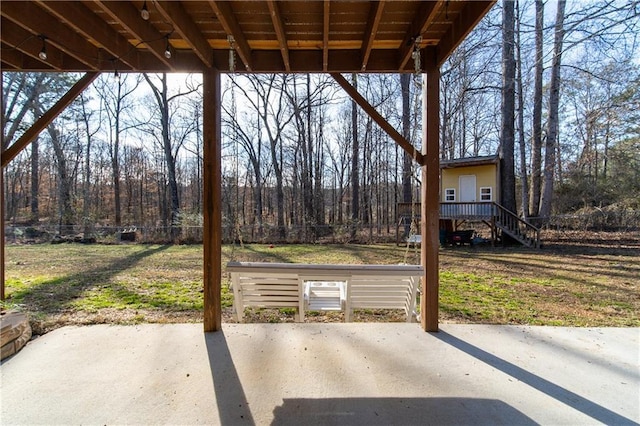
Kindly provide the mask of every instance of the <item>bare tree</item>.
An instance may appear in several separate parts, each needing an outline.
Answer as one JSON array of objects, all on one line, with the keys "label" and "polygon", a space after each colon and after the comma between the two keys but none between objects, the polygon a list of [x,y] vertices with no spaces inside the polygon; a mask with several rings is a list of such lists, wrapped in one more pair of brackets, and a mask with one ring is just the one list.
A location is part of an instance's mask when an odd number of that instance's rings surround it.
[{"label": "bare tree", "polygon": [[[247,157],[249,166],[253,175],[252,183],[253,203],[249,213],[250,217],[249,222],[257,226],[257,234],[258,238],[263,238],[263,232],[264,221],[263,212],[263,188],[268,170],[265,170],[266,165],[264,148],[261,133],[260,117],[252,115],[251,111],[245,111],[238,113],[235,101],[235,95],[233,94],[238,83],[235,78],[231,78],[232,90],[232,104],[229,108],[223,105],[227,122],[228,133],[227,137],[231,140],[235,147],[239,146]],[[237,167],[240,160],[238,153],[233,160]],[[257,106],[261,100],[256,99]],[[249,95],[246,91],[244,95]],[[238,170],[234,173],[238,174]]]},{"label": "bare tree", "polygon": [[542,194],[541,195],[540,208],[538,216],[542,219],[543,223],[549,220],[551,213],[553,193],[554,177],[554,172],[556,164],[556,153],[559,125],[560,81],[560,76],[564,35],[564,13],[566,4],[566,0],[559,0],[557,6],[554,41],[554,51],[552,63],[549,104],[547,127],[547,138],[545,146],[545,159]]},{"label": "bare tree", "polygon": [[500,151],[501,163],[501,201],[503,206],[512,212],[516,212],[515,181],[515,164],[514,159],[515,137],[515,75],[516,67],[514,51],[515,41],[514,37],[515,23],[514,0],[504,0],[503,5],[503,27],[502,74],[503,83],[502,92],[502,118]]},{"label": "bare tree", "polygon": [[144,77],[152,91],[159,115],[160,131],[159,135],[152,128],[147,130],[156,138],[162,148],[167,171],[168,186],[170,202],[170,208],[171,240],[176,242],[180,234],[180,201],[177,174],[177,164],[178,154],[187,139],[195,130],[199,124],[189,112],[185,114],[179,105],[172,110],[173,103],[179,104],[178,99],[198,91],[201,84],[193,84],[193,80],[188,81],[185,91],[180,90],[173,95],[169,95],[166,72],[153,79],[145,72]]},{"label": "bare tree", "polygon": [[[402,98],[402,133],[405,138],[410,141],[411,139],[411,121],[410,98],[410,90],[411,76],[408,74],[401,74],[400,79]],[[413,165],[413,160],[407,152],[403,152],[402,173],[402,198],[403,202],[412,202],[412,187]],[[409,235],[410,223],[405,223],[405,235]]]},{"label": "bare tree", "polygon": [[117,228],[122,225],[121,190],[121,139],[124,132],[138,124],[127,119],[126,115],[132,112],[134,105],[133,99],[141,80],[139,75],[121,74],[119,78],[115,79],[111,76],[105,75],[99,77],[97,82],[99,94],[108,124],[107,135],[111,165],[111,176],[113,188],[114,206],[114,224]]},{"label": "bare tree", "polygon": [[[85,239],[89,237],[92,231],[94,221],[91,216],[92,202],[91,190],[92,174],[91,160],[93,139],[99,130],[99,125],[101,121],[101,108],[97,112],[89,109],[88,104],[90,98],[84,93],[79,96],[79,109],[78,113],[84,127],[85,134],[84,159],[84,164],[82,188],[83,207],[82,212],[83,231]],[[97,118],[93,118],[97,113]]]},{"label": "bare tree", "polygon": [[237,87],[251,106],[257,113],[264,126],[264,131],[269,143],[269,151],[271,159],[271,166],[275,176],[276,210],[276,222],[278,237],[282,239],[286,238],[285,217],[285,201],[283,168],[284,160],[284,131],[295,116],[287,107],[286,97],[277,95],[290,81],[290,76],[272,74],[270,75],[258,75],[244,77],[249,84],[250,93],[243,85],[237,85]]},{"label": "bare tree", "polygon": [[540,199],[541,195],[541,173],[542,151],[542,106],[543,95],[542,91],[543,81],[543,36],[544,14],[544,5],[543,0],[535,0],[536,17],[535,20],[535,50],[533,108],[531,150],[531,179],[529,205],[529,214],[537,216],[539,212]]},{"label": "bare tree", "polygon": [[[355,240],[358,227],[358,221],[360,217],[360,208],[359,201],[360,197],[359,160],[360,153],[358,127],[358,107],[354,99],[351,103],[351,129],[352,133],[351,180],[351,205],[352,209],[351,214],[352,225],[351,238]],[[357,90],[357,75],[353,73],[352,78],[353,85]]]}]

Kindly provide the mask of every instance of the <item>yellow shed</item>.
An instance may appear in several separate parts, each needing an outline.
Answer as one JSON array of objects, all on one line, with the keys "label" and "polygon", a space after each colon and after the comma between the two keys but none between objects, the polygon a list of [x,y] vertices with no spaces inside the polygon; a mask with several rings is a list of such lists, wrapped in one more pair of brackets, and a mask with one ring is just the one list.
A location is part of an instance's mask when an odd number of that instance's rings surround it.
[{"label": "yellow shed", "polygon": [[500,171],[498,155],[495,155],[440,161],[441,175],[440,184],[441,202],[488,202],[492,201],[500,203]]}]

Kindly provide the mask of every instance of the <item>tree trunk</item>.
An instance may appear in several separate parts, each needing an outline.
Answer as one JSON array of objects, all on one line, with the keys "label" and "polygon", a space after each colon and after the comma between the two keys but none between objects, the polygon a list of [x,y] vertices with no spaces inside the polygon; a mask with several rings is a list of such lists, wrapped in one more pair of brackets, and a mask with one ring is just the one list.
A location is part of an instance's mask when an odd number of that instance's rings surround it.
[{"label": "tree trunk", "polygon": [[170,131],[169,106],[167,79],[166,73],[163,73],[160,78],[161,82],[161,88],[156,87],[146,74],[143,75],[151,87],[160,110],[161,118],[161,142],[164,158],[166,163],[170,206],[170,237],[173,242],[177,241],[181,233],[180,220],[180,203],[176,173],[176,154],[174,154]]},{"label": "tree trunk", "polygon": [[82,113],[83,123],[85,127],[87,140],[85,153],[84,176],[82,192],[83,192],[83,209],[82,214],[83,228],[83,234],[85,238],[90,237],[92,225],[92,222],[90,218],[91,205],[92,203],[90,191],[91,179],[91,148],[92,140],[89,123],[89,116],[86,109],[86,103],[84,98],[81,98],[82,104]]},{"label": "tree trunk", "polygon": [[503,3],[503,38],[502,61],[503,76],[502,89],[502,113],[501,136],[500,155],[502,164],[501,171],[502,175],[501,184],[501,202],[504,207],[512,212],[516,212],[515,181],[514,150],[515,146],[514,141],[515,131],[514,127],[515,115],[515,74],[516,66],[514,52],[514,28],[515,24],[514,1],[508,0]]},{"label": "tree trunk", "polygon": [[564,34],[564,13],[566,2],[565,0],[559,0],[557,6],[554,41],[554,53],[552,63],[547,131],[547,139],[545,147],[545,160],[543,186],[540,205],[539,216],[543,223],[548,223],[551,213],[553,193],[554,176],[554,172],[556,164],[556,145],[558,137],[559,121],[560,76],[561,66],[562,49]]},{"label": "tree trunk", "polygon": [[[411,74],[401,74],[400,78],[402,97],[402,128],[405,139],[410,140],[411,133],[410,128],[410,117],[411,113],[410,108],[410,88]],[[408,203],[412,202],[412,187],[411,183],[412,171],[412,158],[407,152],[403,150],[402,181],[402,196],[403,202]],[[405,221],[404,226],[404,235],[409,236],[411,224],[410,221]]]},{"label": "tree trunk", "polygon": [[161,115],[163,147],[164,154],[167,165],[168,179],[171,207],[171,237],[172,241],[176,241],[181,232],[180,225],[180,204],[176,172],[176,159],[173,153],[173,148],[169,130],[169,104],[167,98],[167,86],[166,73],[162,73],[162,102]]},{"label": "tree trunk", "polygon": [[122,224],[121,215],[121,201],[120,178],[119,148],[120,138],[120,118],[122,106],[122,86],[123,82],[120,80],[116,83],[117,87],[117,96],[115,100],[116,104],[114,110],[114,135],[113,144],[110,151],[112,171],[112,177],[114,196],[114,225],[119,228]]},{"label": "tree trunk", "polygon": [[519,0],[516,1],[516,10],[518,18],[517,35],[517,42],[518,50],[517,59],[518,113],[518,135],[520,151],[521,187],[521,209],[523,218],[526,220],[529,215],[529,209],[528,205],[529,197],[529,191],[526,160],[526,148],[524,126],[524,114],[525,110],[524,101],[522,73],[522,45],[520,35],[521,34],[520,19]]},{"label": "tree trunk", "polygon": [[[410,104],[410,88],[411,74],[401,74],[400,78],[402,97],[402,121],[403,137],[409,141],[411,136],[410,121],[411,117]],[[402,185],[403,202],[412,202],[412,187],[411,183],[412,171],[412,158],[407,152],[403,151],[403,162]]]},{"label": "tree trunk", "polygon": [[[323,129],[325,124],[324,119],[324,115],[321,107],[318,110],[318,125],[319,133],[316,139],[314,173],[314,200],[315,222],[317,226],[322,226],[326,224],[325,211],[325,207],[323,186],[322,179],[323,181],[324,157]],[[321,102],[322,105],[325,102]]]},{"label": "tree trunk", "polygon": [[58,179],[59,207],[59,231],[60,235],[73,234],[73,210],[71,200],[71,179],[68,173],[68,169],[66,160],[59,133],[52,123],[47,128],[51,141],[57,165]]},{"label": "tree trunk", "polygon": [[276,178],[276,196],[277,218],[277,225],[279,238],[284,241],[286,238],[286,233],[284,215],[284,200],[283,177],[282,169],[283,159],[283,148],[281,143],[276,145],[275,141],[271,145],[274,170]]},{"label": "tree trunk", "polygon": [[543,57],[543,31],[544,5],[543,0],[536,0],[535,49],[535,55],[533,107],[532,137],[531,152],[531,180],[529,210],[531,216],[537,216],[539,212],[541,189],[541,169],[542,147],[542,103]]},{"label": "tree trunk", "polygon": [[30,205],[31,211],[31,216],[30,220],[33,224],[37,224],[39,221],[39,154],[39,141],[36,137],[31,144],[31,201]]},{"label": "tree trunk", "polygon": [[[351,175],[352,197],[352,208],[351,217],[352,221],[351,238],[355,239],[357,234],[358,222],[360,214],[359,201],[360,194],[359,187],[359,152],[358,129],[358,116],[357,109],[358,107],[354,99],[352,102],[351,116],[352,134],[352,166]],[[352,74],[353,87],[357,89],[357,74]]]}]

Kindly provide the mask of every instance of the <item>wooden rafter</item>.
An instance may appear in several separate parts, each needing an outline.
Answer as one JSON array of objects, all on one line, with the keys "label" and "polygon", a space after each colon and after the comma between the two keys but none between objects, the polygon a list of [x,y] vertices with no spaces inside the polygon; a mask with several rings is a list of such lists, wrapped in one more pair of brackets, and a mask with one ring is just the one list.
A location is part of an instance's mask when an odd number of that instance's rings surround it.
[{"label": "wooden rafter", "polygon": [[2,58],[3,62],[11,61],[15,62],[14,66],[21,64],[25,58],[22,54],[26,55],[43,64],[43,68],[51,68],[55,70],[61,70],[63,67],[63,60],[62,53],[55,46],[47,45],[47,58],[46,62],[39,59],[38,55],[42,47],[42,40],[28,31],[9,20],[3,17],[0,21],[3,32],[3,42],[11,46],[12,50],[7,50],[3,49]]},{"label": "wooden rafter", "polygon": [[16,23],[35,35],[43,35],[47,37],[47,43],[55,46],[66,54],[74,58],[83,64],[87,68],[93,70],[98,70],[101,66],[99,58],[100,54],[99,49],[94,46],[90,43],[82,36],[74,31],[46,12],[36,4],[28,2],[23,3],[11,2],[3,2],[0,11],[1,15]]},{"label": "wooden rafter", "polygon": [[30,58],[21,52],[7,45],[3,44],[1,47],[3,52],[0,59],[2,64],[3,69],[11,70],[24,68],[25,64],[25,60],[30,59]]},{"label": "wooden rafter", "polygon": [[80,2],[74,1],[39,1],[40,6],[48,10],[49,13],[64,21],[77,32],[94,41],[115,58],[119,59],[121,63],[132,69],[137,69],[140,65],[138,52],[133,48],[126,38],[119,34],[108,24]]},{"label": "wooden rafter", "polygon": [[438,65],[441,65],[466,36],[477,24],[481,18],[485,15],[495,2],[493,1],[474,1],[466,4],[465,8],[456,18],[452,23],[438,45],[438,55],[437,57]]},{"label": "wooden rafter", "polygon": [[32,142],[34,138],[52,122],[68,105],[76,99],[78,95],[92,83],[99,74],[96,72],[91,72],[86,74],[71,87],[68,92],[59,99],[58,102],[47,111],[14,143],[1,153],[1,165],[4,167],[27,146]]},{"label": "wooden rafter", "polygon": [[131,3],[114,1],[101,1],[97,3],[103,10],[127,29],[128,32],[146,45],[153,54],[166,66],[168,70],[175,71],[175,65],[170,59],[166,58],[164,54],[166,47],[166,38],[169,34],[162,34],[158,31],[146,21],[142,20],[138,9],[134,7]]},{"label": "wooden rafter", "polygon": [[322,70],[327,73],[328,70],[329,35],[330,15],[330,0],[325,0],[323,4],[323,33],[322,56]]},{"label": "wooden rafter", "polygon": [[251,50],[244,34],[234,14],[228,1],[216,1],[210,0],[210,4],[217,16],[226,33],[234,38],[234,46],[247,71],[251,71],[252,69]]},{"label": "wooden rafter", "polygon": [[445,2],[445,0],[439,0],[438,2],[421,2],[420,9],[405,36],[399,51],[399,60],[398,69],[403,70],[411,57],[413,51],[416,38],[422,35],[432,22],[435,17],[437,12]]},{"label": "wooden rafter", "polygon": [[362,62],[361,71],[365,72],[377,32],[384,8],[385,2],[383,1],[377,1],[372,3],[366,29],[365,30],[361,52]]},{"label": "wooden rafter", "polygon": [[[222,71],[228,69],[229,49],[232,45],[238,59],[233,69],[237,72],[407,72],[412,70],[411,55],[417,42],[422,50],[439,48],[438,60],[442,61],[495,1],[491,0],[424,0],[381,0],[333,2],[326,0],[314,2],[295,0],[284,2],[269,0],[235,2],[226,0],[157,0],[147,2],[152,12],[150,21],[140,16],[141,0],[93,0],[80,2],[71,0],[16,0],[2,2],[0,9],[4,21],[20,27],[24,36],[21,41],[9,25],[0,25],[3,56],[0,60],[3,70],[88,72],[111,70],[145,72],[201,72],[212,67]],[[46,35],[49,61],[39,61],[37,43],[28,38]],[[171,43],[171,59],[165,57],[166,43]]]},{"label": "wooden rafter", "polygon": [[424,159],[422,153],[418,150],[406,139],[385,119],[374,108],[341,74],[335,73],[330,74],[334,79],[375,122],[407,153],[420,165],[424,165]]},{"label": "wooden rafter", "polygon": [[171,22],[174,28],[202,61],[209,68],[213,66],[211,48],[207,41],[197,27],[195,23],[185,11],[183,7],[180,3],[173,1],[156,1],[155,4],[157,9],[167,21]]},{"label": "wooden rafter", "polygon": [[282,18],[279,6],[277,1],[272,0],[268,0],[267,3],[271,16],[273,23],[274,29],[277,37],[281,52],[285,70],[287,72],[291,71],[289,55],[289,51],[287,39],[284,28],[284,24]]}]

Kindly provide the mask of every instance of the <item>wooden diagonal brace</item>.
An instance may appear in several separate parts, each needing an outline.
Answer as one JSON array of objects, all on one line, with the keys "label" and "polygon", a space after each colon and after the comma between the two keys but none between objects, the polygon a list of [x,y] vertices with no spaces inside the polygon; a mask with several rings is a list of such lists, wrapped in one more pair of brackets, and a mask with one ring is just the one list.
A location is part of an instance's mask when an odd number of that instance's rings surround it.
[{"label": "wooden diagonal brace", "polygon": [[91,72],[86,74],[72,86],[66,94],[52,107],[39,118],[19,139],[5,150],[1,155],[1,164],[3,168],[37,137],[39,133],[43,130],[72,102],[76,99],[79,94],[91,84],[100,73],[96,72]]},{"label": "wooden diagonal brace", "polygon": [[383,117],[375,109],[340,73],[331,73],[331,75],[334,79],[353,99],[392,139],[420,165],[424,165],[424,159],[422,153],[416,148],[406,139]]}]

